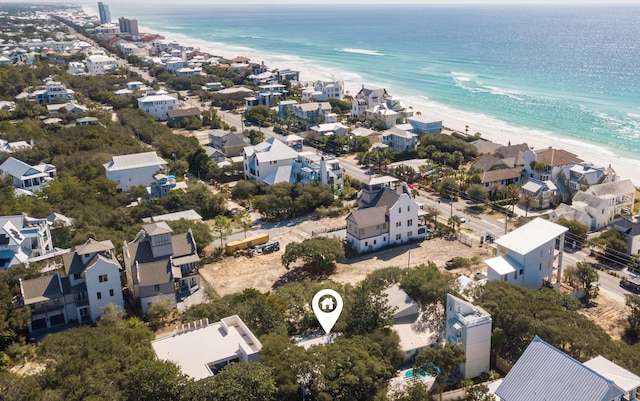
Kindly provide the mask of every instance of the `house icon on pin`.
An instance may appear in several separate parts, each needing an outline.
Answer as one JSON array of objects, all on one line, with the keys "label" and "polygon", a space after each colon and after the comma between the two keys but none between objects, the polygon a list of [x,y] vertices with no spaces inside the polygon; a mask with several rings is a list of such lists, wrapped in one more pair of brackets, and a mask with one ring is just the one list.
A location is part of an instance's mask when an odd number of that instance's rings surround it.
[{"label": "house icon on pin", "polygon": [[326,296],[320,303],[320,307],[323,311],[327,312],[331,312],[335,307],[335,303],[333,298],[330,296]]}]

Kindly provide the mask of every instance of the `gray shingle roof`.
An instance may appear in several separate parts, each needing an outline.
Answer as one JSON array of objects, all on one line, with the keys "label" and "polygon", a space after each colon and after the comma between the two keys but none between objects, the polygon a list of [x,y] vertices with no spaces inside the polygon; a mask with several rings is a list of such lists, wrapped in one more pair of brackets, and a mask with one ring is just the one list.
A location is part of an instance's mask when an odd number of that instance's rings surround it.
[{"label": "gray shingle roof", "polygon": [[44,302],[56,298],[62,297],[62,289],[58,273],[48,276],[44,276],[33,279],[21,281],[21,287],[24,304],[28,305],[40,302]]},{"label": "gray shingle roof", "polygon": [[557,349],[542,340],[536,336],[496,390],[496,394],[504,401],[541,401],[545,400],[570,401],[610,401],[624,393],[609,380]]},{"label": "gray shingle roof", "polygon": [[347,219],[353,221],[358,227],[363,228],[378,225],[384,224],[386,221],[386,213],[387,209],[384,205],[380,207],[371,207],[363,209],[355,210],[349,215]]}]

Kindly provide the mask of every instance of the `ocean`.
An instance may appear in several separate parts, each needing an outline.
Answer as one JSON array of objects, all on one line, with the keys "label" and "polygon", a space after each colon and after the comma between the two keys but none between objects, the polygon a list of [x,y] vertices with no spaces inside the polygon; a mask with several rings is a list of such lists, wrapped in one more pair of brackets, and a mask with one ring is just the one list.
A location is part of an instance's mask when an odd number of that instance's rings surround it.
[{"label": "ocean", "polygon": [[506,124],[526,130],[532,135],[545,135],[585,143],[618,157],[640,161],[640,6],[458,6],[412,5],[398,6],[312,5],[294,6],[272,5],[157,5],[153,7],[115,3],[111,5],[112,14],[137,18],[141,27],[175,37],[188,38],[197,46],[233,50],[239,55],[251,54],[281,64],[291,63],[359,86],[381,87],[415,105],[438,109],[465,118],[484,119],[486,124]]}]

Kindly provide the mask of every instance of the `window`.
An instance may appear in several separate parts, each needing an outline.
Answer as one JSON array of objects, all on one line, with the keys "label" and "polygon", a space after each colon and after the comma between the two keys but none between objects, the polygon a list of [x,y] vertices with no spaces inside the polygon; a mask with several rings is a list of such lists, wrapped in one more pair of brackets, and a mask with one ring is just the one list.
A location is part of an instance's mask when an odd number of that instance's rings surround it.
[{"label": "window", "polygon": [[520,275],[524,274],[524,269],[520,269],[519,273]]},{"label": "window", "polygon": [[377,240],[374,240],[374,245],[378,244],[377,243]]},{"label": "window", "polygon": [[541,270],[542,264],[540,262],[539,267],[540,272]]},{"label": "window", "polygon": [[398,213],[402,213],[402,209],[400,206],[398,209]]},{"label": "window", "polygon": [[518,276],[518,272],[516,272],[518,271],[514,272],[514,279],[517,279]]},{"label": "window", "polygon": [[114,295],[114,291],[115,290],[111,289],[109,291],[110,296],[113,297]]},{"label": "window", "polygon": [[401,234],[397,234],[396,236],[396,240],[400,240],[401,238]]},{"label": "window", "polygon": [[410,206],[407,206],[407,211],[410,211]]},{"label": "window", "polygon": [[108,275],[106,274],[102,274],[104,275],[99,275],[99,282],[107,282],[108,280]]},{"label": "window", "polygon": [[396,227],[401,227],[401,222],[396,222]]},{"label": "window", "polygon": [[160,292],[160,286],[158,285],[154,285],[154,291],[158,292],[159,290]]},{"label": "window", "polygon": [[412,219],[409,219],[407,222],[407,226],[412,226]]},{"label": "window", "polygon": [[359,235],[364,235],[364,229],[359,229]]},{"label": "window", "polygon": [[408,238],[409,237],[413,236],[413,232],[411,231],[410,230],[407,234]]},{"label": "window", "polygon": [[365,246],[368,246],[368,242],[366,240],[365,242]]},{"label": "window", "polygon": [[81,277],[82,276],[78,273],[74,273],[73,276],[74,280],[79,280]]},{"label": "window", "polygon": [[97,298],[98,300],[102,299],[102,295],[101,292],[97,292]]}]

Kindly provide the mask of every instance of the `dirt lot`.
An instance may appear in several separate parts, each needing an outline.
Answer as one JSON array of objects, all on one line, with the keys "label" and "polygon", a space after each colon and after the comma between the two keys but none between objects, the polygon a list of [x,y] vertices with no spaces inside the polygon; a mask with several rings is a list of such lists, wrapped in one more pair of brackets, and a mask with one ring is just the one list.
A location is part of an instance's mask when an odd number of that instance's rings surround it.
[{"label": "dirt lot", "polygon": [[579,310],[579,312],[597,324],[609,334],[614,340],[621,340],[624,333],[625,327],[627,327],[627,319],[629,312],[629,308],[621,305],[617,302],[600,293],[596,299],[596,306],[588,308],[583,308]]},{"label": "dirt lot", "polygon": [[[248,258],[243,256],[225,258],[221,261],[203,266],[200,270],[201,275],[221,296],[241,291],[247,288],[253,288],[263,291],[270,291],[275,284],[294,279],[301,279],[296,268],[289,271],[282,266],[280,259],[287,244],[293,241],[301,241],[312,236],[313,231],[317,232],[327,228],[344,226],[344,217],[331,219],[327,218],[317,221],[305,221],[270,239],[280,241],[281,252]],[[484,248],[470,248],[458,242],[444,239],[435,239],[416,244],[410,244],[370,254],[338,264],[335,272],[329,279],[343,283],[357,283],[373,271],[382,268],[396,266],[400,267],[413,266],[432,261],[439,266],[444,266],[445,262],[455,256],[470,258],[478,254],[483,259],[490,257]]]}]

